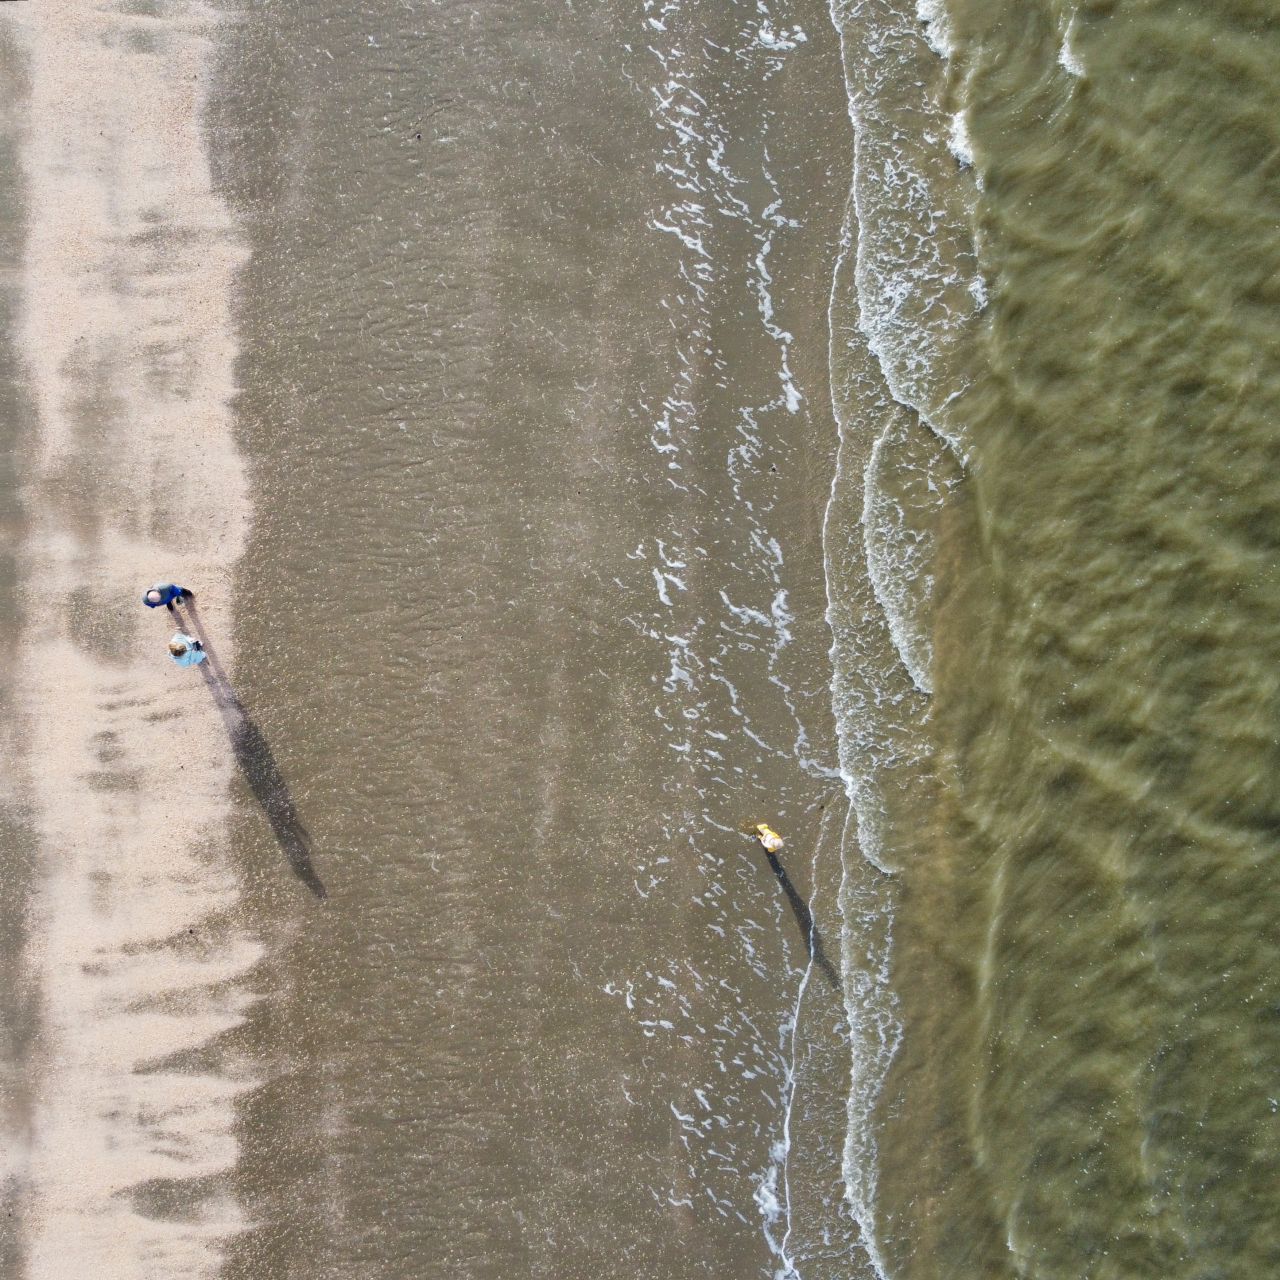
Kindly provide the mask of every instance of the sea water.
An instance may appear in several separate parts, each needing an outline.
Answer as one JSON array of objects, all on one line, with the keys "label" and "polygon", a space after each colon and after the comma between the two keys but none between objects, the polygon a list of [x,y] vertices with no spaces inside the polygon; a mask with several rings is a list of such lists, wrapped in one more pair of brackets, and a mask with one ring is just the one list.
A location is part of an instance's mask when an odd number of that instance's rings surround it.
[{"label": "sea water", "polygon": [[844,443],[827,529],[842,752],[856,819],[846,844],[846,959],[875,1001],[851,1012],[855,1064],[846,1165],[850,1194],[880,1272],[895,1276],[1255,1276],[1275,1270],[1276,1054],[1275,814],[1277,565],[1276,404],[1277,134],[1268,69],[1276,55],[1274,15],[1266,5],[952,3],[837,6],[858,146],[846,256],[832,296],[833,385]]}]

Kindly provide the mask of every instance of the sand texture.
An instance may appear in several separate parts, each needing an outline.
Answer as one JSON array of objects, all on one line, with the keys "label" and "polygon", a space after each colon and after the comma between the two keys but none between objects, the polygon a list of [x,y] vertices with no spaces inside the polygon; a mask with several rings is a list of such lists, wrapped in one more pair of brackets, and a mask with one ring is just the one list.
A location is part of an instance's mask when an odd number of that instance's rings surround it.
[{"label": "sand texture", "polygon": [[198,592],[199,621],[230,666],[229,575],[243,545],[248,514],[244,472],[231,433],[236,359],[230,290],[245,253],[211,183],[199,119],[216,14],[198,5],[164,5],[154,17],[129,4],[44,0],[10,7],[3,20],[27,58],[28,90],[20,156],[27,219],[18,341],[33,417],[24,430],[20,493],[25,515],[19,595],[24,621],[16,683],[21,736],[20,785],[39,843],[39,870],[29,918],[27,966],[40,995],[31,1107],[15,1143],[26,1276],[111,1279],[214,1275],[221,1242],[244,1225],[244,1215],[223,1185],[237,1158],[234,1099],[254,1081],[254,1068],[200,1051],[243,1019],[261,946],[234,922],[239,890],[226,850],[232,752],[202,671],[174,667],[164,649],[176,619],[141,607],[140,593],[155,580],[175,580]]}]

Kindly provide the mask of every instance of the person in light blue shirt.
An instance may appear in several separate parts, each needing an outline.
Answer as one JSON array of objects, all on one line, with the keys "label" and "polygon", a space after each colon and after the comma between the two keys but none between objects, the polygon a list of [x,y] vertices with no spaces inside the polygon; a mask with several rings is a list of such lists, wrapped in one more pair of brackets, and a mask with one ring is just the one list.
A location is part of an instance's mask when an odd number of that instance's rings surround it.
[{"label": "person in light blue shirt", "polygon": [[200,641],[181,632],[176,632],[170,641],[168,647],[171,658],[178,666],[187,667],[198,665],[206,660],[207,655]]}]

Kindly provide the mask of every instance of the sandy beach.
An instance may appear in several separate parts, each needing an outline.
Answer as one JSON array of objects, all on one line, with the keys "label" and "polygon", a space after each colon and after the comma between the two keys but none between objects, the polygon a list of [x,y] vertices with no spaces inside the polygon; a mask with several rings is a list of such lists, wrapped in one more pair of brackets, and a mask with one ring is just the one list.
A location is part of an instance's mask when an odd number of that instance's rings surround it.
[{"label": "sandy beach", "polygon": [[[14,347],[27,410],[19,445],[21,533],[17,562],[18,635],[12,697],[20,747],[14,762],[23,820],[33,843],[34,882],[25,922],[24,972],[37,993],[38,1027],[21,1068],[33,1085],[6,1138],[29,1277],[215,1275],[222,1241],[245,1221],[221,1179],[236,1161],[235,1099],[253,1080],[253,1069],[200,1058],[200,1051],[244,1016],[262,946],[236,923],[240,888],[225,851],[233,752],[200,673],[171,665],[164,644],[182,617],[142,608],[141,593],[156,580],[199,585],[199,613],[228,665],[233,657],[229,587],[249,522],[244,473],[230,431],[236,352],[230,295],[245,249],[213,191],[200,123],[216,16],[199,5],[162,17],[126,6],[69,3],[6,6],[0,22],[25,71],[17,177],[26,210]],[[191,1188],[182,1219],[155,1214],[153,1189],[178,1184]]]}]

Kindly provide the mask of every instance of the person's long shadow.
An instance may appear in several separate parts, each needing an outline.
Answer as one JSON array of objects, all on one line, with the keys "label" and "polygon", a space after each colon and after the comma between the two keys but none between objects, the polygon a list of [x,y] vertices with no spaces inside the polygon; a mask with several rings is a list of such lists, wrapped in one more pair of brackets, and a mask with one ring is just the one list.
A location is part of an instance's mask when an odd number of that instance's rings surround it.
[{"label": "person's long shadow", "polygon": [[236,761],[250,789],[265,813],[276,840],[295,875],[319,899],[327,898],[327,892],[313,866],[311,839],[299,815],[286,782],[267,740],[236,694],[206,635],[193,602],[187,601],[184,608],[192,630],[201,643],[207,659],[198,666],[225,724]]},{"label": "person's long shadow", "polygon": [[796,889],[775,853],[765,850],[768,861],[786,896],[802,932],[810,959],[824,975],[837,993],[843,992],[838,974],[826,955],[821,936],[808,905]]}]

